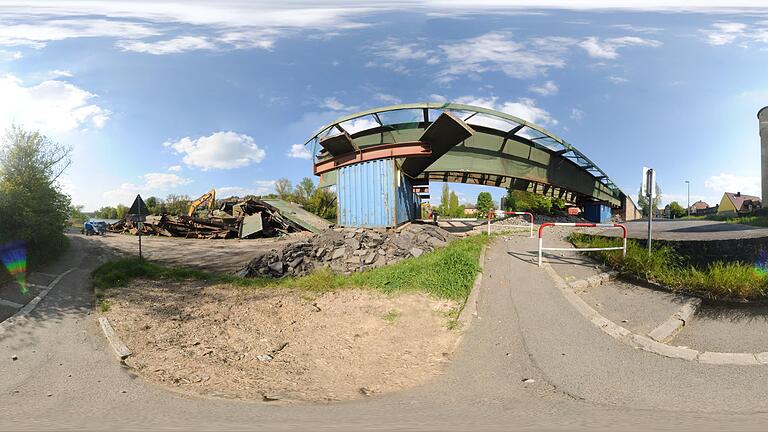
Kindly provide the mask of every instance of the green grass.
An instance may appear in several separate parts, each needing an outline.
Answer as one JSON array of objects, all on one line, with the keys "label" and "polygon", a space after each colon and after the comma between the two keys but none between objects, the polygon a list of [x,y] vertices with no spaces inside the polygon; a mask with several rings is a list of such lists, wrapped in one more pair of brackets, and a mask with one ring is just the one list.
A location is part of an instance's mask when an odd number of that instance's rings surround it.
[{"label": "green grass", "polygon": [[382,319],[390,323],[394,323],[399,315],[399,313],[395,310],[391,310],[384,315],[383,314]]},{"label": "green grass", "polygon": [[[590,252],[589,254],[623,274],[632,276],[668,287],[673,290],[694,293],[708,298],[755,299],[765,299],[768,291],[768,276],[764,273],[757,271],[754,266],[736,262],[716,262],[700,268],[689,265],[670,247],[664,246],[655,248],[649,257],[646,248],[633,241],[628,241],[627,254],[626,258],[622,257],[621,251],[610,251]],[[574,233],[569,239],[577,247],[601,247],[620,246],[620,240]]]},{"label": "green grass", "polygon": [[126,258],[104,264],[94,271],[92,276],[95,289],[102,290],[117,286],[124,286],[131,280],[136,278],[178,280],[200,280],[232,284],[243,288],[256,287],[295,288],[311,291],[322,292],[354,287],[374,289],[387,294],[406,292],[423,292],[438,298],[458,301],[463,303],[471,290],[475,277],[480,270],[479,256],[483,248],[489,241],[488,235],[482,234],[453,241],[447,246],[416,258],[407,259],[392,265],[349,275],[338,275],[326,268],[321,268],[304,277],[275,279],[259,278],[240,278],[235,276],[182,268],[168,267],[135,258]]},{"label": "green grass", "polygon": [[101,312],[105,312],[109,311],[110,305],[109,301],[105,300],[100,300],[99,304],[99,308]]}]

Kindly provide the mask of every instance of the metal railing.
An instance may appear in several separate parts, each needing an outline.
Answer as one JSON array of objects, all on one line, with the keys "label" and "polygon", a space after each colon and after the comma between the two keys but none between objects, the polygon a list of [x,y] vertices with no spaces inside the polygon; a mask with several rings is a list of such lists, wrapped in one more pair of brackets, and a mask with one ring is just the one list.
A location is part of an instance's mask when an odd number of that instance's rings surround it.
[{"label": "metal railing", "polygon": [[[526,215],[530,216],[530,238],[534,238],[534,215],[529,212],[518,212],[496,211],[489,211],[488,213],[487,232],[490,236],[491,232],[491,215],[493,214],[497,216],[502,215]],[[524,225],[509,225],[509,227],[521,227]]]},{"label": "metal railing", "polygon": [[[627,229],[623,224],[611,223],[605,223],[601,224],[597,223],[555,223],[548,222],[540,225],[538,239],[538,266],[541,267],[542,261],[543,251],[566,251],[587,252],[594,251],[617,250],[623,250],[623,256],[626,257],[627,243]],[[591,248],[563,248],[543,247],[543,229],[549,226],[589,227],[621,228],[623,232],[623,246],[619,247]]]}]

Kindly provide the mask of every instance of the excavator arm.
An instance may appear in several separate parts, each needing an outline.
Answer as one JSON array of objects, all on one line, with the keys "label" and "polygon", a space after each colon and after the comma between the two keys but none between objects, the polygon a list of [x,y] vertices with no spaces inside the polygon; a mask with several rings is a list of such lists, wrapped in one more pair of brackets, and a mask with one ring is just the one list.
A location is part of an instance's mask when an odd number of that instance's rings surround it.
[{"label": "excavator arm", "polygon": [[213,212],[215,205],[216,201],[215,194],[216,196],[215,189],[211,189],[210,191],[202,195],[191,203],[188,210],[188,216],[193,216],[198,208],[202,205],[207,202],[208,209]]}]

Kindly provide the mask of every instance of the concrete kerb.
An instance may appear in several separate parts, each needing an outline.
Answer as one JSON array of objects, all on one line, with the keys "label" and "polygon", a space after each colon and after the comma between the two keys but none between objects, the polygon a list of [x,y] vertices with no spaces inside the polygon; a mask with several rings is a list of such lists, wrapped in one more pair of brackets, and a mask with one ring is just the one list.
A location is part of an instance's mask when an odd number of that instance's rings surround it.
[{"label": "concrete kerb", "polygon": [[132,354],[132,353],[122,341],[114,330],[106,317],[99,317],[98,320],[105,336],[116,355],[120,360],[124,360]]},{"label": "concrete kerb", "polygon": [[[736,353],[702,352],[690,348],[673,346],[656,341],[650,337],[636,334],[604,317],[581,298],[574,290],[587,288],[581,283],[575,285],[582,288],[575,288],[560,277],[548,263],[544,263],[543,267],[547,273],[569,302],[579,313],[611,337],[631,347],[653,353],[661,356],[706,364],[719,365],[734,365],[747,366],[768,364],[768,352],[756,353]],[[669,320],[675,319],[683,324],[694,314],[702,299],[693,299],[684,305]]]},{"label": "concrete kerb", "polygon": [[480,272],[477,275],[474,281],[472,289],[460,311],[457,320],[461,325],[462,328],[466,328],[471,322],[472,318],[477,316],[477,304],[479,300],[480,285],[481,287],[484,268],[484,262],[486,251],[489,246],[484,246],[480,254],[479,259]]},{"label": "concrete kerb", "polygon": [[0,333],[6,332],[6,329],[17,323],[24,321],[27,317],[50,291],[68,274],[75,270],[74,269],[70,269],[55,277],[55,279],[48,284],[38,295],[21,308],[13,315],[0,323]]},{"label": "concrete kerb", "polygon": [[663,323],[647,334],[656,341],[663,343],[670,340],[680,329],[682,329],[696,312],[703,301],[699,298],[689,298],[684,303],[679,310]]}]

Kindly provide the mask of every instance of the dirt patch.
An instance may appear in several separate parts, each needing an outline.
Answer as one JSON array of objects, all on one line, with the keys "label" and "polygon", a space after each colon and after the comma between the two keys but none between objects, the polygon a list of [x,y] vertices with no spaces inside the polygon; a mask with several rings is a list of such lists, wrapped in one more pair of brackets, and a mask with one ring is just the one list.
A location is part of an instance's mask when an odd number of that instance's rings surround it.
[{"label": "dirt patch", "polygon": [[[190,239],[169,237],[147,236],[142,236],[142,249],[145,258],[158,263],[174,266],[196,268],[208,271],[230,273],[236,272],[256,257],[260,256],[274,249],[280,249],[292,243],[305,240],[312,234],[303,232],[275,238],[245,240],[233,239]],[[109,233],[104,236],[79,236],[87,241],[102,245],[122,255],[136,256],[138,252],[138,237],[131,235]]]},{"label": "dirt patch", "polygon": [[349,400],[399,390],[421,384],[443,371],[460,335],[458,331],[448,329],[446,315],[457,305],[453,302],[436,300],[421,294],[409,294],[392,297],[366,290],[344,290],[328,293],[278,289],[243,289],[197,282],[172,282],[136,281],[129,287],[111,289],[108,293],[109,309],[105,314],[134,354],[126,360],[143,378],[186,392],[218,397],[264,400],[315,401]]}]

